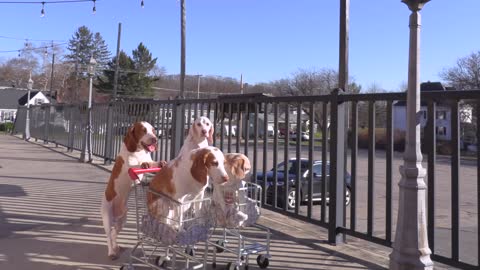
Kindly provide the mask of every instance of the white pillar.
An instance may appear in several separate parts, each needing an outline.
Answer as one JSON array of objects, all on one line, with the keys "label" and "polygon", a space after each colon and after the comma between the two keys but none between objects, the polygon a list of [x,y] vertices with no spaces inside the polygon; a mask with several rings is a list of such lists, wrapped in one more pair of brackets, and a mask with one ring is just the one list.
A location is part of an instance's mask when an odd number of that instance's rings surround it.
[{"label": "white pillar", "polygon": [[408,270],[433,269],[433,263],[430,258],[431,251],[428,244],[426,216],[426,185],[424,179],[426,175],[426,170],[422,166],[422,156],[420,148],[420,91],[419,68],[419,57],[420,17],[419,11],[428,0],[401,0],[406,4],[412,12],[410,16],[410,32],[408,77],[407,110],[406,146],[404,156],[404,165],[399,167],[402,177],[399,184],[399,206],[395,240],[393,244],[393,250],[390,256],[390,265],[389,269],[396,270]]}]

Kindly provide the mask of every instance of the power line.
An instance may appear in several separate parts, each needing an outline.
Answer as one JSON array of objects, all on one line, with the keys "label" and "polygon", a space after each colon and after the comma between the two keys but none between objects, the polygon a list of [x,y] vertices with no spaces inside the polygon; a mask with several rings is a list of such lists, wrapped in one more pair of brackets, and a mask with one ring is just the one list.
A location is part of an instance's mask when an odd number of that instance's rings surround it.
[{"label": "power line", "polygon": [[67,42],[62,42],[64,43],[59,43],[50,45],[35,47],[28,47],[20,49],[12,50],[8,50],[0,51],[0,53],[4,53],[21,52],[30,51],[34,51],[51,48],[58,47],[68,44]]},{"label": "power line", "polygon": [[[0,4],[55,4],[68,3],[87,2],[94,2],[94,0],[67,0],[63,1],[0,1]],[[100,0],[96,0],[98,1]]]},{"label": "power line", "polygon": [[21,38],[5,36],[0,35],[0,38],[4,39],[19,40],[37,41],[44,42],[53,42],[51,41],[60,42],[65,42],[65,40],[60,40],[44,39],[35,39],[25,38]]}]

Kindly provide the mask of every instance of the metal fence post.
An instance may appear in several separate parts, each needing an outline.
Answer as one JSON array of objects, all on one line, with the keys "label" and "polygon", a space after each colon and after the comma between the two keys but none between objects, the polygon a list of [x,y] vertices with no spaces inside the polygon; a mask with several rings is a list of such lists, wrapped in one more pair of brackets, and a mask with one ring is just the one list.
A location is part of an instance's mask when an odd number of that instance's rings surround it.
[{"label": "metal fence post", "polygon": [[67,151],[72,152],[74,147],[74,132],[75,128],[74,113],[74,107],[75,106],[71,105],[68,107],[70,108],[69,121],[69,129],[67,147]]},{"label": "metal fence post", "polygon": [[112,137],[113,119],[112,108],[114,104],[113,103],[109,103],[107,110],[107,116],[106,131],[104,157],[105,155],[104,164],[109,166],[112,162],[112,144],[113,142]]},{"label": "metal fence post", "polygon": [[48,140],[49,136],[48,137],[49,130],[48,125],[49,127],[50,117],[50,105],[48,104],[46,104],[42,107],[44,107],[44,139],[43,137],[44,144],[48,144]]},{"label": "metal fence post", "polygon": [[341,231],[345,226],[345,153],[345,140],[346,128],[345,124],[346,114],[346,106],[344,102],[339,101],[339,95],[340,89],[336,89],[332,91],[331,98],[330,133],[330,166],[329,205],[329,214],[328,239],[329,243],[337,245],[345,242],[345,233]]}]

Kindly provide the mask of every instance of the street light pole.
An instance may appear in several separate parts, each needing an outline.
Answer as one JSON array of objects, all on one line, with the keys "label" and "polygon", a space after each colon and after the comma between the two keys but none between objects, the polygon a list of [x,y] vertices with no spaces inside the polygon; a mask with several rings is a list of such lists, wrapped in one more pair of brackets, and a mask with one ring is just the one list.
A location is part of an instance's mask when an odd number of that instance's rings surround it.
[{"label": "street light pole", "polygon": [[87,110],[87,122],[86,129],[82,151],[80,159],[83,162],[92,162],[92,144],[91,146],[92,138],[92,129],[91,125],[92,121],[92,99],[93,81],[93,77],[95,73],[95,69],[97,64],[96,60],[92,56],[88,65],[89,87],[88,105]]},{"label": "street light pole", "polygon": [[197,99],[199,99],[200,87],[200,80],[202,79],[200,79],[202,75],[198,74],[197,77],[198,75],[197,82]]},{"label": "street light pole", "polygon": [[27,85],[28,92],[27,95],[27,110],[26,119],[25,130],[23,138],[24,139],[27,141],[30,139],[30,105],[31,91],[33,87],[33,83],[34,83],[31,77],[31,73],[30,71],[30,76]]},{"label": "street light pole", "polygon": [[404,155],[404,165],[400,167],[401,179],[399,183],[399,203],[397,225],[395,240],[393,244],[393,250],[390,256],[390,265],[389,269],[396,270],[420,270],[433,269],[433,263],[430,257],[431,251],[428,244],[426,217],[426,191],[427,187],[424,180],[426,175],[426,171],[422,164],[422,156],[420,148],[420,124],[417,117],[420,111],[419,49],[420,27],[420,16],[419,12],[429,0],[402,0],[408,7],[411,11],[409,26],[410,27],[409,50],[408,79],[407,102],[407,110],[406,145]]}]

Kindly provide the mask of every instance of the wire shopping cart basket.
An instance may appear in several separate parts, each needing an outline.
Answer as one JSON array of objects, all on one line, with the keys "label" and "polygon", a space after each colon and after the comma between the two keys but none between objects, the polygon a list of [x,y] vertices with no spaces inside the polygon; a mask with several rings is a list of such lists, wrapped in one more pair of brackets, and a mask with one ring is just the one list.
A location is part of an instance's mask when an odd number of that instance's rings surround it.
[{"label": "wire shopping cart basket", "polygon": [[[212,234],[207,243],[213,246],[213,258],[212,266],[216,268],[216,261],[217,253],[225,252],[234,254],[235,258],[234,262],[228,262],[226,269],[236,270],[243,266],[248,270],[249,256],[253,254],[257,255],[257,263],[259,267],[263,269],[268,267],[270,257],[270,241],[271,233],[269,229],[256,223],[261,213],[260,214],[262,188],[258,185],[253,183],[243,182],[242,187],[239,188],[235,186],[226,187],[220,186],[214,187],[214,201],[212,201],[212,216],[216,221],[216,225]],[[247,237],[247,228],[255,228],[259,231],[261,236],[251,237]],[[224,198],[221,206],[217,199],[219,194]],[[220,189],[215,192],[215,188]]]},{"label": "wire shopping cart basket", "polygon": [[[206,268],[208,246],[206,241],[210,236],[213,225],[208,210],[210,206],[210,198],[188,201],[181,203],[164,194],[156,192],[150,189],[149,184],[155,174],[161,168],[143,169],[130,168],[129,174],[134,183],[137,242],[131,252],[128,265],[124,265],[121,269],[134,269],[133,262],[138,262],[156,269],[177,269],[177,255],[185,259],[185,266],[181,269],[190,269],[190,263],[194,262],[192,269]],[[197,258],[195,254],[194,245],[201,241],[205,241],[205,251],[202,258]]]}]

